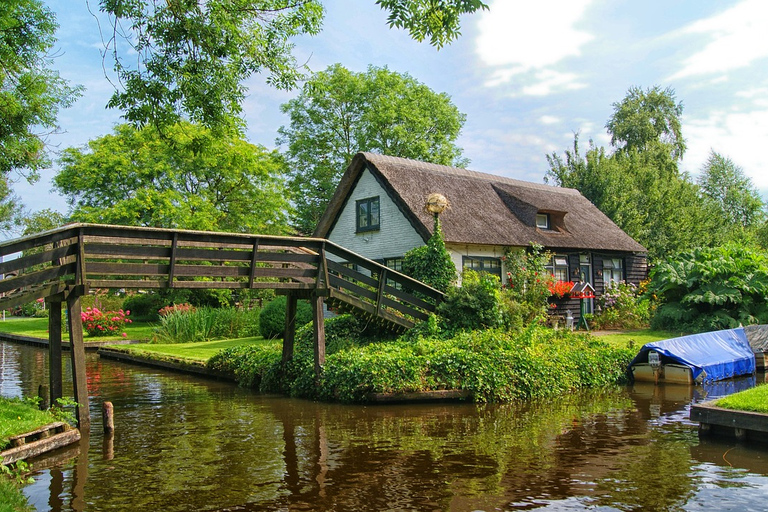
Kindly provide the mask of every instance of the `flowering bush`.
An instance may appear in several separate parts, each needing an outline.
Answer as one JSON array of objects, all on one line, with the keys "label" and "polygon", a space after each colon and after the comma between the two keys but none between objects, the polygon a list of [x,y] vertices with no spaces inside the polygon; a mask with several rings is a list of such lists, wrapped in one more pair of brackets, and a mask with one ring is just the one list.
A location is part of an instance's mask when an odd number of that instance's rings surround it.
[{"label": "flowering bush", "polygon": [[554,280],[546,268],[546,264],[550,257],[549,253],[545,253],[540,245],[532,244],[528,251],[510,250],[503,258],[507,272],[507,282],[502,288],[502,305],[504,310],[505,324],[510,330],[519,330],[533,323],[546,318],[550,293],[549,286]]},{"label": "flowering bush", "polygon": [[168,306],[166,306],[158,310],[158,312],[161,317],[165,317],[172,313],[178,313],[180,314],[194,312],[195,308],[191,304],[187,303],[183,303],[181,304],[175,304]]},{"label": "flowering bush", "polygon": [[550,294],[558,298],[562,298],[570,292],[574,285],[574,283],[570,281],[561,281],[549,281],[548,287]]},{"label": "flowering bush", "polygon": [[[132,323],[132,320],[128,318],[130,311],[125,311],[121,309],[117,311],[108,311],[104,312],[95,307],[89,307],[81,313],[81,317],[84,331],[90,336],[106,336],[118,334],[122,327],[126,324]],[[121,335],[128,336],[124,331]]]},{"label": "flowering bush", "polygon": [[649,301],[641,298],[638,292],[637,286],[632,283],[618,282],[611,281],[607,286],[603,294],[597,299],[596,312],[593,321],[593,328],[624,328],[628,329],[646,327],[650,320]]}]

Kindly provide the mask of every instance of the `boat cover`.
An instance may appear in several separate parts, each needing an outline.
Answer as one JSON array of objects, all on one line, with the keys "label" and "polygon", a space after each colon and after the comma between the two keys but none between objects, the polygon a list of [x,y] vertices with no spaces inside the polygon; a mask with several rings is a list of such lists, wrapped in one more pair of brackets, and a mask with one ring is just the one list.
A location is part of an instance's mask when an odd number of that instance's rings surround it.
[{"label": "boat cover", "polygon": [[698,383],[715,381],[755,372],[755,357],[743,328],[739,328],[684,336],[645,344],[630,364],[630,369],[633,364],[648,363],[648,354],[651,350],[659,352],[662,364],[680,364],[692,368],[692,377]]}]

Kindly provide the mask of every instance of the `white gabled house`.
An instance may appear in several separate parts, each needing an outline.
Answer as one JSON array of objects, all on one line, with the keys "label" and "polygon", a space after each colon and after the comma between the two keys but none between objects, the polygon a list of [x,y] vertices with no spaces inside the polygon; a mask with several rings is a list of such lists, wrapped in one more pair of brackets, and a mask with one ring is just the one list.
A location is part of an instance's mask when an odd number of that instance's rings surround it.
[{"label": "white gabled house", "polygon": [[358,153],[350,163],[313,236],[326,238],[367,258],[379,261],[399,271],[403,256],[409,250],[426,243],[433,228],[433,217],[424,208],[428,196],[433,193],[443,194],[451,206],[439,216],[446,244],[458,273],[467,268],[497,274],[504,282],[506,273],[502,259],[508,248],[525,248],[536,242],[553,254],[549,268],[557,280],[589,282],[599,295],[610,281],[625,281],[637,284],[647,276],[646,249],[625,233],[576,190],[533,183],[451,167],[369,153]]}]

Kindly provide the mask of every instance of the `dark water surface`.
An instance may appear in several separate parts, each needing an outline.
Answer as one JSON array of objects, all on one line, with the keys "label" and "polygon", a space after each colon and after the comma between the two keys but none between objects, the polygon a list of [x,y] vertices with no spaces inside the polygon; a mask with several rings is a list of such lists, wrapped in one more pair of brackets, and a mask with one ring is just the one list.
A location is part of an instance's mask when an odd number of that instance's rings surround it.
[{"label": "dark water surface", "polygon": [[[234,385],[113,362],[88,355],[88,380],[93,420],[92,433],[62,457],[80,452],[74,459],[39,461],[52,467],[39,470],[24,491],[38,511],[336,510],[494,511],[545,510],[768,510],[768,446],[698,440],[695,425],[687,420],[689,404],[753,385],[754,379],[708,388],[636,386],[600,392],[574,393],[557,399],[524,404],[485,405],[459,404],[383,406],[348,406],[257,395]],[[0,342],[0,393],[4,396],[35,396],[38,384],[47,383],[47,353],[43,350]],[[100,407],[105,399],[114,403],[116,432],[111,442],[101,434]]]}]

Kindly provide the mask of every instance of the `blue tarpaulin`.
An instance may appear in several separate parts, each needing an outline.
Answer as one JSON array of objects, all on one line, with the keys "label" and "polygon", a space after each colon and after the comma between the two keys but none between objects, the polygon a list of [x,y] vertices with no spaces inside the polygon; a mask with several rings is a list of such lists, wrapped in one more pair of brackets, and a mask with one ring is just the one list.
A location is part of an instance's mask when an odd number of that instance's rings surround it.
[{"label": "blue tarpaulin", "polygon": [[648,362],[648,353],[653,350],[660,354],[662,364],[678,364],[690,367],[692,371],[692,377],[697,382],[710,382],[755,373],[755,357],[747,339],[744,329],[740,328],[696,334],[649,343],[645,344],[630,364],[630,368],[635,364]]}]

